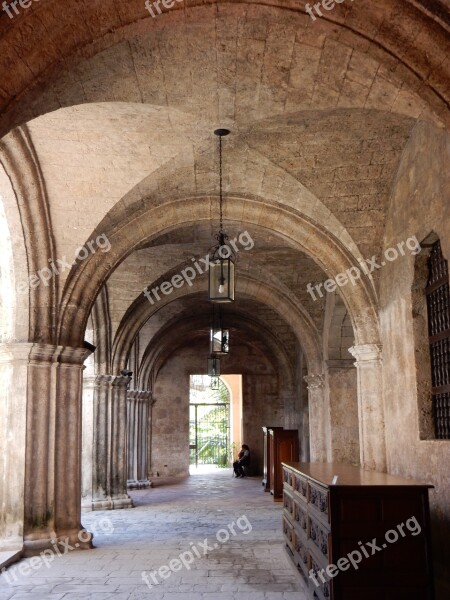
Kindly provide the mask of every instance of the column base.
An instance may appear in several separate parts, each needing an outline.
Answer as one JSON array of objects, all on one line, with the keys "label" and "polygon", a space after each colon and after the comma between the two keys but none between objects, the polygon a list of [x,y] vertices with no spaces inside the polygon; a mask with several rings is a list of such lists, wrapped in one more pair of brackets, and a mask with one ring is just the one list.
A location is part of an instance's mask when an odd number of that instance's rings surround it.
[{"label": "column base", "polygon": [[127,483],[127,489],[132,490],[146,489],[152,487],[152,482],[148,480],[139,480],[141,481],[133,480],[129,480]]},{"label": "column base", "polygon": [[38,539],[25,539],[23,544],[22,557],[26,558],[38,555],[49,550],[57,556],[63,555],[75,550],[86,550],[94,548],[93,541],[93,534],[84,529],[76,531],[70,531],[49,537],[45,537]]},{"label": "column base", "polygon": [[120,496],[101,499],[102,500],[93,500],[90,505],[91,508],[87,505],[82,508],[86,511],[93,510],[91,511],[112,510],[126,508],[134,508],[133,500],[127,495],[125,494]]},{"label": "column base", "polygon": [[22,557],[22,550],[18,551],[5,551],[0,548],[0,574],[3,569],[7,569],[10,566],[19,561]]}]

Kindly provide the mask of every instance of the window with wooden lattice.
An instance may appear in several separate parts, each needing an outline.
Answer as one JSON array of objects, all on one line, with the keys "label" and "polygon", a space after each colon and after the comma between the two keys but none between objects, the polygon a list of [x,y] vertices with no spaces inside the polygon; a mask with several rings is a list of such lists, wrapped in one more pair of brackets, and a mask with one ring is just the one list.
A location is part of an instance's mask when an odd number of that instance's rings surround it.
[{"label": "window with wooden lattice", "polygon": [[430,353],[432,376],[432,398],[433,418],[435,429],[435,435],[437,439],[450,439],[450,294],[448,262],[443,255],[439,240],[433,244],[428,261],[428,271],[429,275],[426,289]]}]

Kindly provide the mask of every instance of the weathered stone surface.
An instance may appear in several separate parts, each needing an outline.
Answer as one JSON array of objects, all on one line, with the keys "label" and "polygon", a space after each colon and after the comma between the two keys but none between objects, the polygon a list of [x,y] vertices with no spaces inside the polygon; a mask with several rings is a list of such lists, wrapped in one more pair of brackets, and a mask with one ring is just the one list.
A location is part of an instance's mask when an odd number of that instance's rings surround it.
[{"label": "weathered stone surface", "polygon": [[[411,250],[393,260],[381,254],[414,236],[420,241],[440,236],[445,257],[450,258],[450,205],[448,171],[450,75],[447,2],[379,0],[340,3],[322,19],[310,19],[303,0],[284,0],[274,3],[186,1],[152,20],[142,0],[87,2],[48,0],[34,3],[12,19],[0,10],[0,247],[2,258],[0,281],[1,370],[4,376],[3,402],[0,408],[0,504],[7,508],[0,517],[1,545],[36,553],[55,536],[76,539],[80,532],[81,485],[92,508],[94,496],[112,508],[129,503],[125,484],[145,485],[149,475],[184,477],[188,470],[188,375],[204,372],[211,307],[206,298],[207,275],[166,294],[160,289],[209,250],[218,227],[218,154],[213,129],[226,125],[232,133],[224,143],[224,225],[232,240],[247,230],[255,245],[238,253],[236,302],[225,309],[232,333],[232,355],[224,361],[225,372],[243,374],[243,430],[258,472],[262,461],[262,424],[299,428],[302,459],[347,461],[425,480],[436,486],[431,495],[438,588],[443,590],[449,515],[448,442],[433,440],[424,286],[427,253],[414,257]],[[193,572],[164,592],[164,598],[258,597],[288,600],[298,591],[262,572],[266,550],[251,549],[255,570],[232,581],[213,568],[206,584]],[[104,572],[90,587],[76,579],[78,593],[125,595],[127,584]],[[93,350],[84,339],[97,348],[86,364],[85,379],[111,377],[110,387],[102,399],[84,386],[84,444],[81,437],[83,359]],[[120,382],[125,368],[133,372],[132,391],[154,394],[153,419]],[[75,595],[74,581],[63,581],[51,588],[51,596]],[[150,302],[142,293],[157,287],[162,300]],[[196,494],[189,495],[185,514],[195,514]],[[13,592],[15,600],[28,593],[26,588]],[[59,259],[66,266],[53,273]],[[371,270],[366,259],[380,263]]]}]

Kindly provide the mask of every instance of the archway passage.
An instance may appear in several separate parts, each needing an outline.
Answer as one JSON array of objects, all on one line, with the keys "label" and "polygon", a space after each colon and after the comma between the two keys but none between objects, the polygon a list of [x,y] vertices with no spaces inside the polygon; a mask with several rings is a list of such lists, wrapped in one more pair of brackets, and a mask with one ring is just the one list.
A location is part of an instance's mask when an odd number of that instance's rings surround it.
[{"label": "archway passage", "polygon": [[197,470],[202,467],[228,468],[232,461],[233,427],[232,412],[233,400],[227,386],[220,379],[214,385],[211,376],[191,375],[189,391],[189,427],[190,473],[193,473],[193,467]]},{"label": "archway passage", "polygon": [[[310,3],[281,0],[269,3],[184,0],[152,16],[144,0],[79,3],[74,0],[11,2],[0,9],[0,242],[3,260],[0,271],[0,368],[3,384],[0,394],[0,550],[9,559],[52,551],[54,540],[88,550],[94,544],[86,524],[95,524],[99,512],[138,507],[178,488],[194,508],[203,489],[212,494],[209,483],[180,482],[189,477],[189,377],[205,373],[212,316],[208,295],[207,254],[222,221],[236,252],[236,300],[223,308],[224,325],[230,335],[230,353],[221,358],[221,377],[240,375],[240,407],[232,406],[230,443],[248,443],[252,452],[251,476],[261,476],[264,462],[263,426],[296,430],[302,461],[347,463],[430,482],[437,588],[445,594],[449,513],[448,442],[433,438],[430,365],[446,359],[440,350],[431,362],[424,339],[428,324],[424,298],[427,239],[440,239],[442,262],[450,257],[450,202],[448,194],[449,102],[449,12],[448,1],[394,0]],[[231,130],[222,147],[223,186],[218,178],[217,126]],[[239,497],[250,510],[268,500],[245,493]],[[257,583],[250,578],[242,583],[247,599]],[[241,548],[253,555],[271,550],[250,545]],[[219,188],[223,197],[223,215],[219,214]],[[275,587],[274,594],[298,592]],[[225,496],[234,493],[218,481]]]}]

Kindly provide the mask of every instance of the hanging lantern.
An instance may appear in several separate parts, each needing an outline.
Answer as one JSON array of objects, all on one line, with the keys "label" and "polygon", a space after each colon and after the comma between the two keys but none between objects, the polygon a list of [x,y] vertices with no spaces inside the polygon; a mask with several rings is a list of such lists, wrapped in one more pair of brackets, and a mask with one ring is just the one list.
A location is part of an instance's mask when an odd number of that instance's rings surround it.
[{"label": "hanging lantern", "polygon": [[212,377],[211,380],[211,389],[214,390],[219,390],[220,384],[220,378],[218,377]]},{"label": "hanging lantern", "polygon": [[220,328],[212,328],[210,331],[210,352],[216,354],[229,354],[229,330]]},{"label": "hanging lantern", "polygon": [[222,310],[219,304],[217,308],[213,302],[212,326],[210,330],[210,351],[211,355],[224,354],[229,354],[229,345],[230,335],[229,330],[223,328],[222,319]]},{"label": "hanging lantern", "polygon": [[220,359],[214,356],[210,356],[208,359],[207,364],[207,374],[211,377],[216,377],[220,376]]},{"label": "hanging lantern", "polygon": [[217,236],[219,244],[213,248],[209,258],[209,299],[214,302],[219,303],[226,303],[234,301],[235,297],[235,259],[231,250],[226,244],[227,237],[222,231]]},{"label": "hanging lantern", "polygon": [[210,249],[209,258],[209,289],[208,293],[210,301],[220,303],[226,303],[234,301],[235,297],[235,252],[227,245],[228,237],[223,229],[223,187],[222,164],[222,138],[230,133],[228,129],[218,129],[213,132],[219,137],[219,216],[220,222],[219,231],[216,237],[218,243]]}]

